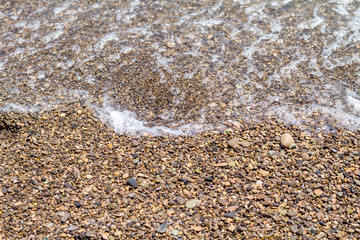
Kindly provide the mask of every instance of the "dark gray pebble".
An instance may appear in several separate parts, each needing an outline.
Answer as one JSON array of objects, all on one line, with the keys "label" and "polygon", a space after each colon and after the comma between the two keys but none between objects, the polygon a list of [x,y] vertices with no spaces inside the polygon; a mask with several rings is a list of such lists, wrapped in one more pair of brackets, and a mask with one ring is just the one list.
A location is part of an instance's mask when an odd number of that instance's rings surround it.
[{"label": "dark gray pebble", "polygon": [[213,178],[211,177],[207,177],[206,176],[205,181],[210,182],[214,181],[213,180]]},{"label": "dark gray pebble", "polygon": [[224,215],[226,216],[224,217],[231,218],[235,217],[236,213],[234,212],[230,212]]},{"label": "dark gray pebble", "polygon": [[317,231],[316,230],[312,228],[311,230],[310,228],[310,232],[312,235],[316,235],[317,233]]},{"label": "dark gray pebble", "polygon": [[137,188],[138,185],[135,179],[134,178],[130,178],[129,180],[128,178],[127,184],[135,188]]}]

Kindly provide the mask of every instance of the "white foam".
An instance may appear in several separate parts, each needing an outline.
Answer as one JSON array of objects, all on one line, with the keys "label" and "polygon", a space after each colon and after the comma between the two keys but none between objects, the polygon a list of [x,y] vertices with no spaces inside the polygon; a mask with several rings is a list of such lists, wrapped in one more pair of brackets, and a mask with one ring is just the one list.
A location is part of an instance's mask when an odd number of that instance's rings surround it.
[{"label": "white foam", "polygon": [[38,73],[37,78],[41,80],[42,79],[44,79],[46,75],[45,71],[42,70],[38,71]]},{"label": "white foam", "polygon": [[134,50],[134,48],[130,46],[123,46],[121,49],[120,53],[125,53],[126,54]]},{"label": "white foam", "polygon": [[347,95],[347,101],[350,107],[352,107],[355,112],[359,114],[360,114],[360,95],[359,95],[354,91],[348,90],[346,91]]},{"label": "white foam", "polygon": [[71,49],[77,54],[79,54],[80,53],[82,49],[81,49],[80,45],[76,44],[75,44],[71,46]]},{"label": "white foam", "polygon": [[283,28],[280,22],[275,20],[274,20],[270,22],[271,31],[274,33],[280,32],[282,29]]},{"label": "white foam", "polygon": [[168,58],[164,57],[160,54],[155,52],[155,53],[151,55],[156,59],[156,62],[159,69],[163,68],[170,73],[172,72],[171,68],[169,67],[169,63],[173,62],[174,60],[174,58]]},{"label": "white foam", "polygon": [[69,69],[70,68],[74,65],[75,62],[71,60],[68,60],[64,62],[60,62],[56,63],[56,66],[61,68],[65,70]]},{"label": "white foam", "polygon": [[288,123],[290,123],[294,125],[300,125],[300,123],[296,116],[295,117],[294,112],[289,106],[285,105],[281,105],[283,106],[278,106],[269,108],[266,113],[266,115],[272,116],[276,116],[282,120],[284,120]]},{"label": "white foam", "polygon": [[32,30],[36,30],[39,29],[40,25],[41,25],[40,20],[36,20],[34,21],[30,21],[32,22],[28,23],[26,27]]},{"label": "white foam", "polygon": [[43,43],[49,43],[49,42],[54,40],[58,38],[65,33],[64,32],[62,29],[58,29],[60,30],[57,30],[43,37],[42,40]]},{"label": "white foam", "polygon": [[90,74],[85,77],[85,81],[90,84],[94,84],[94,83],[96,79],[94,75]]},{"label": "white foam", "polygon": [[21,38],[17,39],[18,43],[21,44],[29,41],[27,41],[27,40],[20,37]]},{"label": "white foam", "polygon": [[302,62],[306,60],[306,57],[304,56],[299,56],[299,59],[297,60],[292,61],[288,64],[285,66],[281,68],[280,72],[283,77],[290,77],[291,75],[291,73],[296,72],[298,70],[297,66]]},{"label": "white foam", "polygon": [[355,98],[351,96],[347,96],[347,100],[350,106],[352,106],[353,109],[359,114],[360,114],[360,99]]},{"label": "white foam", "polygon": [[238,4],[242,5],[250,3],[251,0],[232,0],[236,3],[240,3]]},{"label": "white foam", "polygon": [[32,106],[33,107],[29,107],[16,103],[4,103],[6,104],[2,107],[0,107],[0,111],[9,112],[21,112],[25,113],[30,112],[39,112],[39,108]]},{"label": "white foam", "polygon": [[27,22],[25,21],[22,21],[18,22],[14,25],[19,28],[21,28],[19,27],[24,28],[27,24]]},{"label": "white foam", "polygon": [[108,106],[103,107],[105,108],[99,108],[95,107],[96,112],[98,117],[104,122],[108,123],[113,127],[115,132],[119,134],[136,134],[147,133],[153,135],[165,135],[169,134],[174,135],[182,135],[185,133],[180,130],[175,130],[165,127],[155,126],[157,127],[147,127],[145,122],[138,120],[135,113],[127,110],[123,111],[118,111]]},{"label": "white foam", "polygon": [[321,112],[324,114],[326,114],[333,119],[337,120],[340,124],[351,129],[360,129],[360,119],[357,115],[350,113],[345,112],[342,110],[342,106],[329,107],[323,106],[316,104],[311,104],[309,107],[309,111],[312,112]]},{"label": "white foam", "polygon": [[119,39],[116,33],[115,32],[111,32],[107,34],[100,39],[100,41],[95,44],[94,49],[98,52],[102,50],[107,43],[107,42],[112,41],[118,41]]},{"label": "white foam", "polygon": [[199,21],[198,20],[198,24],[199,24],[206,27],[211,27],[215,25],[217,25],[223,22],[223,20],[219,19],[204,19]]},{"label": "white foam", "polygon": [[4,66],[7,61],[3,62],[0,62],[0,71],[4,70],[5,67]]},{"label": "white foam", "polygon": [[176,23],[176,25],[180,26],[181,25],[188,22],[191,18],[189,15],[183,15],[183,17],[182,15]]},{"label": "white foam", "polygon": [[154,33],[148,29],[150,28],[148,27],[134,27],[132,28],[131,28],[127,30],[128,32],[133,34],[132,38],[133,37],[136,38],[140,36],[149,37],[151,37]]},{"label": "white foam", "polygon": [[140,3],[140,1],[138,0],[132,0],[129,5],[123,9],[122,10],[118,10],[116,16],[116,20],[118,21],[122,21],[126,23],[128,23],[132,20],[131,19],[135,17],[137,15],[133,12]]},{"label": "white foam", "polygon": [[55,15],[58,15],[65,10],[70,6],[70,2],[65,2],[63,5],[54,9],[53,12]]},{"label": "white foam", "polygon": [[101,6],[100,3],[96,3],[91,6],[93,8],[99,8]]},{"label": "white foam", "polygon": [[111,62],[114,62],[120,59],[120,54],[118,53],[114,54],[112,54],[107,57],[106,59]]}]

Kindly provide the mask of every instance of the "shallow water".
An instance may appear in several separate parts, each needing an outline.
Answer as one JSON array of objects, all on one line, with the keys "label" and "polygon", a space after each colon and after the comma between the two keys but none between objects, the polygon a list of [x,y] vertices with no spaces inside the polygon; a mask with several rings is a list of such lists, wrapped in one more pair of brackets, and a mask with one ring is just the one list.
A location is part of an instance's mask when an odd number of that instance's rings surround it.
[{"label": "shallow water", "polygon": [[118,133],[133,133],[139,130],[154,134],[192,132],[220,125],[230,119],[241,119],[252,122],[270,114],[288,123],[302,125],[312,121],[313,113],[321,115],[325,123],[341,125],[352,130],[360,129],[360,2],[351,0],[333,1],[276,0],[266,1],[255,0],[221,1],[134,1],[104,1],[85,3],[81,1],[45,1],[35,4],[31,1],[2,2],[0,8],[0,108],[6,111],[40,111],[74,101],[82,101],[96,109],[98,118],[111,124]]}]

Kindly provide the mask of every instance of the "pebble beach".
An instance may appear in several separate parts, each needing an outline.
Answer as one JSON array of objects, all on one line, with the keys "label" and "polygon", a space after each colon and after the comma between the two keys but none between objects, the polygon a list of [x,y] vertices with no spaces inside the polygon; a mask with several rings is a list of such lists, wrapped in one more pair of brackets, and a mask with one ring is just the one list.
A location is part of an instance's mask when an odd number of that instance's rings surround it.
[{"label": "pebble beach", "polygon": [[357,1],[247,0],[165,1],[50,1],[13,1],[0,3],[0,239],[62,239],[97,239],[102,240],[133,239],[360,239],[360,29],[360,6]]},{"label": "pebble beach", "polygon": [[[266,122],[238,129],[234,126],[223,132],[203,132],[197,135],[185,136],[141,136],[119,135],[94,117],[92,110],[80,104],[75,104],[71,106],[38,114],[22,114],[14,113],[2,114],[0,118],[0,143],[1,218],[0,222],[2,239],[222,239],[357,239],[360,235],[360,210],[359,201],[360,181],[359,148],[360,136],[359,131],[338,130],[327,134],[308,131],[270,119]],[[281,137],[285,132],[290,134],[294,144],[282,146]]]}]

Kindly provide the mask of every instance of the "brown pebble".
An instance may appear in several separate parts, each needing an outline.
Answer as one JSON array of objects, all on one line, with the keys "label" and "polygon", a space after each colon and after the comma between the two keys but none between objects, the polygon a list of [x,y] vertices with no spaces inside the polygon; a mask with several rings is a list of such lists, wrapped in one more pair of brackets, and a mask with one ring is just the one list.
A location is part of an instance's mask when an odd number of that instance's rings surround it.
[{"label": "brown pebble", "polygon": [[304,161],[308,161],[310,158],[309,154],[305,152],[303,152],[302,154],[301,152],[301,157]]},{"label": "brown pebble", "polygon": [[182,205],[183,204],[185,203],[185,199],[179,196],[177,196],[176,199],[177,202]]},{"label": "brown pebble", "polygon": [[283,148],[290,148],[291,145],[295,144],[295,142],[291,135],[288,133],[286,133],[282,135],[280,139],[280,143]]}]

